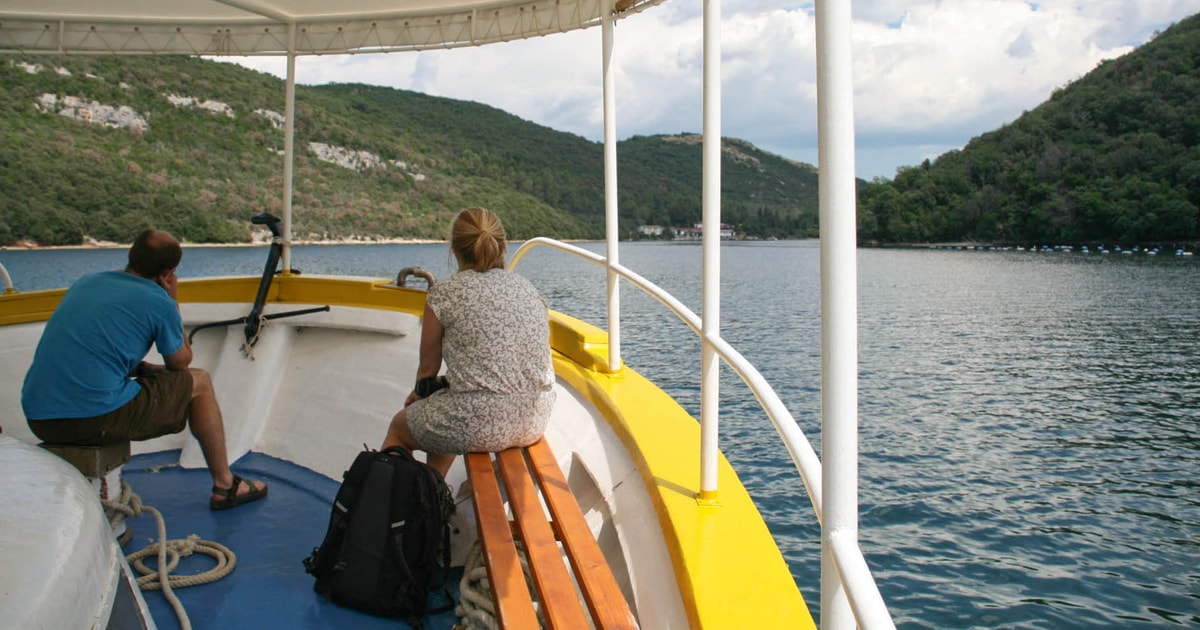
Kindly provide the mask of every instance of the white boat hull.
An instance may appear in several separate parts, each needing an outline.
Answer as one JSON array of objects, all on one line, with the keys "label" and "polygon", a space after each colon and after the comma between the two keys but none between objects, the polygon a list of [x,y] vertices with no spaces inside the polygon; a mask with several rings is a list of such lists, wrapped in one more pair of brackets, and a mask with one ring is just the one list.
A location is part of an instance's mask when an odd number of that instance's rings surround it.
[{"label": "white boat hull", "polygon": [[[627,368],[617,375],[590,372],[602,361],[603,347],[595,348],[597,330],[572,330],[569,325],[588,326],[556,314],[552,319],[558,399],[546,436],[621,586],[645,629],[699,627],[707,616],[742,618],[745,611],[726,601],[722,615],[704,589],[724,588],[711,575],[726,573],[732,560],[703,549],[731,547],[735,555],[745,540],[708,541],[679,524],[696,520],[695,465],[676,483],[666,471],[695,458],[698,451],[677,452],[679,446],[698,439],[698,426],[682,409]],[[262,329],[256,344],[245,353],[242,325],[203,329],[194,336],[194,366],[211,372],[224,418],[231,462],[252,451],[291,461],[337,481],[363,446],[378,448],[389,422],[415,382],[423,291],[406,290],[382,280],[308,277],[275,280],[279,293],[302,290],[319,299],[268,303],[266,314],[324,305],[330,296],[321,283],[365,293],[366,298],[344,297],[330,311],[270,321]],[[0,387],[4,435],[35,442],[19,413],[20,386],[43,323],[34,321],[1,327],[6,377]],[[250,310],[245,302],[215,301],[244,279],[209,279],[182,284],[181,296],[185,327],[240,317]],[[462,565],[476,534],[461,458],[447,475],[460,506],[454,523],[453,564]],[[799,624],[812,623],[784,563],[747,496],[737,509],[761,530],[754,533],[765,539],[767,575],[782,573],[785,594],[794,600],[784,610],[800,610]],[[196,440],[187,431],[131,445],[134,454],[180,449],[180,465],[188,469],[205,466]],[[641,424],[669,427],[671,414],[684,420],[657,448],[664,455],[649,455],[638,434]],[[730,469],[726,492],[732,497],[746,494]],[[114,545],[97,543],[103,528],[81,544],[115,553]],[[15,558],[10,566],[38,566],[36,558]],[[615,402],[623,391],[634,392],[637,404]],[[730,521],[715,515],[710,526]],[[637,420],[639,412],[656,417]],[[147,360],[162,361],[153,351]],[[735,528],[729,536],[743,537]]]},{"label": "white boat hull", "polygon": [[113,618],[124,620],[115,627],[154,627],[140,593],[132,584],[132,574],[115,539],[95,489],[72,465],[39,447],[7,435],[0,435],[0,504],[4,505],[3,525],[0,529],[0,594],[0,609],[5,627],[29,629],[105,628]]}]

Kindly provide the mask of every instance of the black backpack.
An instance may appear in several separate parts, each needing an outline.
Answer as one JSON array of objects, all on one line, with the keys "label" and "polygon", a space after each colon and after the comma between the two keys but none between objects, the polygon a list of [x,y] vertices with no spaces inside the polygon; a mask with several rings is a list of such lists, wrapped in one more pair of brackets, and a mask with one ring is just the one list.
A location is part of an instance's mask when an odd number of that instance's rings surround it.
[{"label": "black backpack", "polygon": [[[381,451],[363,450],[344,474],[344,480],[335,498],[327,532],[323,541],[303,563],[307,572],[315,577],[314,590],[335,603],[378,615],[406,618],[413,627],[420,627],[420,617],[450,610],[454,604],[448,593],[449,604],[435,609],[427,607],[429,591],[443,588],[449,568],[449,517],[454,511],[454,503],[449,488],[433,468],[416,460],[405,449],[392,447]],[[437,585],[432,583],[436,572],[442,577]]]}]

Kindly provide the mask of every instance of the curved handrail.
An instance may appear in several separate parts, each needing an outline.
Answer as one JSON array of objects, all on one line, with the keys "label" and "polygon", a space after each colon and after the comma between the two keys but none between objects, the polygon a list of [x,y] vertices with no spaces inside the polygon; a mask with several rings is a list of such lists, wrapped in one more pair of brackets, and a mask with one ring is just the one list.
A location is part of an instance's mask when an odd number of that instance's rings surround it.
[{"label": "curved handrail", "polygon": [[[623,278],[667,307],[701,338],[713,345],[715,351],[744,381],[766,412],[787,447],[792,460],[800,473],[817,515],[821,519],[821,475],[820,462],[807,438],[781,400],[758,370],[723,338],[703,338],[700,318],[676,298],[645,278],[619,264],[610,267]],[[544,246],[571,254],[602,266],[608,266],[605,257],[572,245],[544,237],[537,237],[522,244],[512,256],[508,268],[514,268],[529,250],[538,246]]]},{"label": "curved handrail", "polygon": [[[819,458],[792,415],[760,372],[742,355],[720,336],[703,336],[700,318],[676,298],[652,282],[619,264],[609,264],[605,257],[581,248],[546,237],[537,237],[524,242],[511,257],[508,267],[514,269],[527,252],[536,247],[544,246],[573,255],[612,270],[620,276],[667,307],[688,326],[706,343],[710,344],[719,357],[737,373],[761,405],[784,444],[803,481],[819,522],[823,522],[822,499],[822,470]],[[861,628],[894,627],[889,613],[855,537],[847,537],[833,531],[831,550],[842,584]]]},{"label": "curved handrail", "polygon": [[436,281],[434,275],[430,272],[421,268],[412,266],[403,268],[399,271],[396,280],[396,285],[400,287],[406,286],[405,281],[410,276],[414,276],[425,280],[427,289],[432,288]]},{"label": "curved handrail", "polygon": [[1,262],[0,265],[0,280],[2,280],[4,287],[4,294],[17,293],[12,283],[10,275]]}]

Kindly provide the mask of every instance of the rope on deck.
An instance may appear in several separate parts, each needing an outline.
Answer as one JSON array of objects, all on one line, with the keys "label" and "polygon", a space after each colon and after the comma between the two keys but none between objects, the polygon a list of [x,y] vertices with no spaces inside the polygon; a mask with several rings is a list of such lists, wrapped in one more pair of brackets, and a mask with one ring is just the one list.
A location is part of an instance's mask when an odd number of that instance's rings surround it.
[{"label": "rope on deck", "polygon": [[[202,540],[194,534],[185,539],[167,540],[164,520],[160,512],[151,506],[143,505],[139,496],[132,491],[128,483],[122,480],[120,497],[116,500],[102,500],[104,507],[112,512],[110,523],[119,520],[121,515],[128,517],[136,517],[148,512],[155,517],[158,533],[158,542],[152,542],[144,548],[125,557],[142,575],[135,581],[141,590],[162,590],[178,617],[182,630],[191,630],[191,625],[185,609],[172,589],[214,582],[229,574],[236,567],[236,556],[230,549],[216,542]],[[216,566],[199,574],[188,576],[169,575],[182,557],[196,552],[203,553],[216,559]],[[141,559],[157,553],[157,570],[145,566]]]},{"label": "rope on deck", "polygon": [[[469,551],[465,562],[463,576],[460,582],[460,600],[454,611],[461,619],[462,623],[456,626],[456,630],[500,630],[500,626],[496,618],[496,611],[481,544],[477,538]],[[524,575],[532,594],[536,592],[533,587],[528,560],[521,543],[517,541],[516,546]],[[534,604],[540,627],[547,628],[540,605],[535,597]]]}]

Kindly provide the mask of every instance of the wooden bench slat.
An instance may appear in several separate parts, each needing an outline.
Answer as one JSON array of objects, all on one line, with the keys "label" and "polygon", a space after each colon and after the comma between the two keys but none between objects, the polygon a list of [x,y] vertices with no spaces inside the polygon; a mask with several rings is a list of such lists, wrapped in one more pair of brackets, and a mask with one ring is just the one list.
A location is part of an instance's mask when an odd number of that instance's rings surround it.
[{"label": "wooden bench slat", "polygon": [[[537,618],[514,540],[521,539],[544,623],[556,630],[587,628],[628,630],[638,628],[636,620],[548,444],[541,439],[531,447],[510,449],[497,453],[495,467],[489,453],[468,454],[465,459],[474,494],[479,533],[498,610],[497,620],[502,628],[536,627]],[[509,519],[500,490],[502,481],[514,519]],[[569,561],[564,562],[559,540]],[[580,602],[579,591],[586,606]]]},{"label": "wooden bench slat", "polygon": [[497,619],[503,628],[538,629],[539,625],[514,541],[490,455],[486,453],[471,453],[464,457],[476,504],[476,515],[482,549],[484,554],[496,610]]},{"label": "wooden bench slat", "polygon": [[553,515],[555,528],[567,551],[596,626],[605,629],[637,629],[637,623],[623,594],[549,446],[543,439],[526,448],[531,464],[544,498]]},{"label": "wooden bench slat", "polygon": [[541,502],[521,449],[508,449],[497,454],[509,501],[528,557],[531,574],[543,604],[542,611],[548,627],[558,630],[576,630],[589,627],[588,618],[577,596],[574,585]]}]

